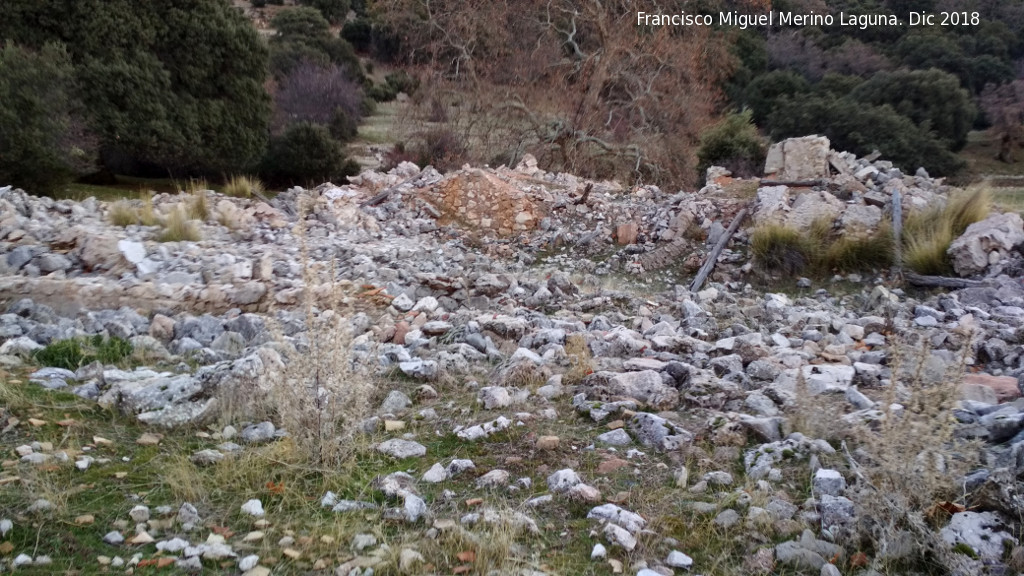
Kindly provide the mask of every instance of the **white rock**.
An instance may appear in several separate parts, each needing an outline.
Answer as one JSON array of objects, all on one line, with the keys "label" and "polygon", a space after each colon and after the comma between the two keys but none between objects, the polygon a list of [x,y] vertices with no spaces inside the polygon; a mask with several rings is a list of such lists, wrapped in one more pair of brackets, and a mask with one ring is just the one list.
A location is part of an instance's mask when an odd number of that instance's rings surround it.
[{"label": "white rock", "polygon": [[253,499],[248,501],[241,506],[241,511],[255,517],[263,517],[265,514],[261,501],[257,499]]},{"label": "white rock", "polygon": [[551,492],[558,493],[563,493],[568,491],[574,485],[581,483],[581,480],[577,473],[571,469],[562,469],[551,474],[547,479],[548,488]]},{"label": "white rock", "polygon": [[628,551],[632,551],[636,546],[637,542],[636,538],[625,529],[615,524],[610,523],[605,526],[603,531],[605,538],[611,543],[621,547]]},{"label": "white rock", "polygon": [[504,408],[512,405],[512,398],[507,388],[493,386],[481,388],[478,394],[478,399],[484,406],[487,410]]},{"label": "white rock", "polygon": [[413,457],[420,457],[426,455],[426,447],[416,442],[402,439],[392,439],[383,442],[377,446],[377,451],[397,459],[403,459]]},{"label": "white rock", "polygon": [[429,483],[439,483],[445,481],[448,477],[448,472],[445,467],[439,463],[435,463],[422,477],[422,480]]},{"label": "white rock", "polygon": [[0,537],[5,537],[13,528],[13,522],[5,517],[4,519],[0,519]]},{"label": "white rock", "polygon": [[241,558],[238,563],[238,568],[243,571],[247,571],[252,569],[258,564],[259,560],[259,555],[248,555],[248,556]]},{"label": "white rock", "polygon": [[150,517],[150,511],[148,507],[143,505],[137,505],[133,507],[129,513],[129,516],[134,522],[139,523],[146,522]]},{"label": "white rock", "polygon": [[613,523],[623,527],[633,534],[643,529],[646,524],[646,520],[638,514],[632,512],[621,508],[613,504],[605,504],[591,509],[587,516],[588,519],[598,519]]},{"label": "white rock", "polygon": [[593,548],[591,555],[591,560],[602,559],[607,556],[607,550],[604,545],[600,543],[596,543]]},{"label": "white rock", "polygon": [[693,563],[693,559],[687,555],[679,551],[671,551],[665,561],[665,564],[671,567],[688,569],[692,567]]},{"label": "white rock", "polygon": [[119,240],[117,244],[118,248],[126,260],[133,264],[137,264],[143,261],[146,257],[146,251],[145,246],[141,243],[128,240]]}]

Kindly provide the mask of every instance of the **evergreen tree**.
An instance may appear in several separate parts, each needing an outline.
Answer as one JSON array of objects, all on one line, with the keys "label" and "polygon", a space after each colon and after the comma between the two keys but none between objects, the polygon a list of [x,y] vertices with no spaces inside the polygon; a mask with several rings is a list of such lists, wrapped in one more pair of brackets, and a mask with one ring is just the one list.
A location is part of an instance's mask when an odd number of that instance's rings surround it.
[{"label": "evergreen tree", "polygon": [[172,170],[215,173],[237,171],[256,163],[265,148],[270,114],[270,98],[263,86],[266,75],[267,51],[250,22],[226,0],[164,0],[157,2],[126,0],[5,0],[0,6],[4,37],[37,48],[54,40],[66,44],[92,128],[100,138],[103,161],[111,167],[123,169],[149,165]]},{"label": "evergreen tree", "polygon": [[94,158],[92,142],[84,130],[84,123],[78,113],[71,61],[63,46],[48,43],[38,52],[28,51],[9,42],[0,47],[0,185],[12,184],[37,193],[46,193],[90,168]]}]

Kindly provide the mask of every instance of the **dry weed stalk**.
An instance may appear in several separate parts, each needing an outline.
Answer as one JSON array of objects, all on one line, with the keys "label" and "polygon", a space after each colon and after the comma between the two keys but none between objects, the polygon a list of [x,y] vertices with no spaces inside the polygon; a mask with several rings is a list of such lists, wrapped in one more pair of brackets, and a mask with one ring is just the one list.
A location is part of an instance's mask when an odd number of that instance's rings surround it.
[{"label": "dry weed stalk", "polygon": [[[344,293],[335,279],[334,265],[318,266],[310,260],[304,222],[309,204],[300,206],[300,219],[296,228],[303,265],[304,296],[303,301],[307,342],[296,348],[288,344],[278,330],[275,338],[287,348],[285,366],[275,377],[270,387],[270,394],[281,424],[290,434],[299,448],[317,465],[330,465],[342,462],[353,454],[359,423],[369,415],[370,400],[374,387],[370,376],[357,369],[351,359],[353,337],[345,311],[351,312],[350,306],[344,304]],[[326,298],[318,298],[316,287],[322,284],[325,274],[330,288]]]},{"label": "dry weed stalk", "polygon": [[862,425],[856,433],[858,447],[853,455],[843,443],[845,456],[857,479],[857,488],[853,493],[861,535],[872,543],[878,559],[935,562],[948,566],[952,560],[947,548],[930,523],[941,502],[961,500],[963,496],[955,481],[977,463],[977,450],[966,442],[955,442],[953,412],[971,349],[970,337],[962,347],[958,361],[947,366],[944,376],[934,381],[926,375],[926,363],[930,353],[927,342],[923,340],[916,363],[910,371],[902,371],[905,360],[900,342],[891,339],[889,347],[893,377],[879,408],[882,416],[874,427]]},{"label": "dry weed stalk", "polygon": [[563,375],[563,385],[570,386],[574,386],[578,384],[588,375],[594,372],[593,358],[584,334],[576,333],[567,336],[564,349],[569,361],[570,367],[568,371]]}]

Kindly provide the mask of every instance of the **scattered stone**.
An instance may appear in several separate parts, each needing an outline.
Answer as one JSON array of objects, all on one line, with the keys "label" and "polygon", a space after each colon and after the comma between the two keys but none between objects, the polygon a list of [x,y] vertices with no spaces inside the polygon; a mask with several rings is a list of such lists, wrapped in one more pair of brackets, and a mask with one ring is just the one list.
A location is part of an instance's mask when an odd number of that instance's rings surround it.
[{"label": "scattered stone", "polygon": [[397,459],[402,459],[416,457],[420,457],[426,455],[426,448],[422,445],[416,442],[402,439],[391,439],[378,444],[377,451]]},{"label": "scattered stone", "polygon": [[262,517],[265,513],[261,501],[257,499],[252,499],[241,505],[241,511],[246,514],[256,517]]}]

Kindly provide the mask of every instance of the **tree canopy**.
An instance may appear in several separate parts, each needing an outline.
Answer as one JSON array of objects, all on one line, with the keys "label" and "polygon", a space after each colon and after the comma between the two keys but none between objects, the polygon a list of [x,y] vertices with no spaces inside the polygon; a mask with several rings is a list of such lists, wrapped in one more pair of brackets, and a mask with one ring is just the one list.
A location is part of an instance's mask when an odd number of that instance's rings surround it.
[{"label": "tree canopy", "polygon": [[271,101],[264,87],[267,68],[267,50],[251,23],[226,0],[165,0],[158,2],[139,2],[132,0],[7,0],[0,4],[4,38],[36,50],[53,41],[65,44],[87,114],[88,126],[99,138],[102,162],[115,169],[129,170],[147,166],[168,170],[215,173],[234,171],[257,163],[266,146]]}]

